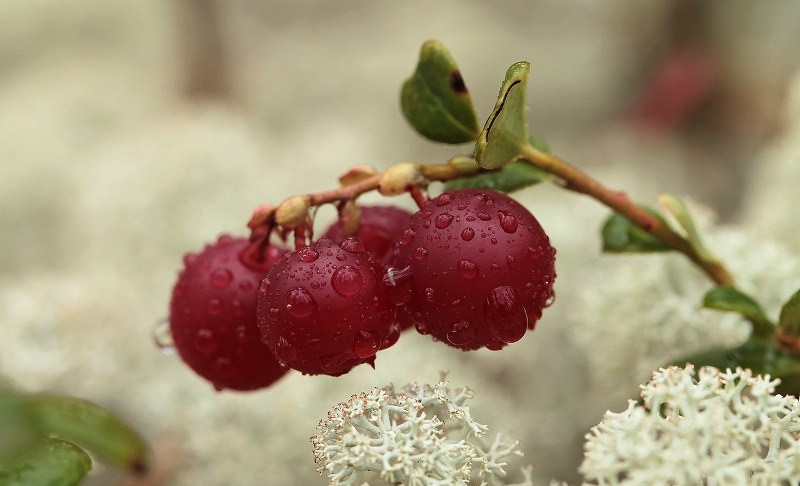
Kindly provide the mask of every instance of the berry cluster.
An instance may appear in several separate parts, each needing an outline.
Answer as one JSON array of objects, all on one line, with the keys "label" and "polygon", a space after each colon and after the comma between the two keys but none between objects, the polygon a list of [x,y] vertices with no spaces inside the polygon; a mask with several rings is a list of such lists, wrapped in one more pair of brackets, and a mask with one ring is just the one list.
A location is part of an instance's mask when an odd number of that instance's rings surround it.
[{"label": "berry cluster", "polygon": [[363,363],[374,365],[376,353],[396,343],[402,330],[415,326],[417,330],[460,350],[499,349],[522,338],[553,300],[554,250],[538,222],[524,207],[500,192],[468,189],[446,192],[435,198],[421,201],[420,210],[413,215],[396,207],[362,207],[356,235],[347,236],[340,221],[329,228],[321,239],[305,244],[303,231],[295,230],[297,250],[289,252],[268,241],[271,230],[254,233],[250,240],[224,236],[197,255],[189,254],[174,289],[170,309],[170,327],[176,348],[189,366],[220,389],[250,390],[271,385],[290,368],[304,373],[338,376]]}]

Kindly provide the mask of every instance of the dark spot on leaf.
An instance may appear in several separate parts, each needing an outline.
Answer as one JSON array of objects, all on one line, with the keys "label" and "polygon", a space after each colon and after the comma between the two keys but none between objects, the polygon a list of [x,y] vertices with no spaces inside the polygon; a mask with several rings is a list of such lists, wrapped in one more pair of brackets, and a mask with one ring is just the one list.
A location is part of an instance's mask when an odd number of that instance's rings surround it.
[{"label": "dark spot on leaf", "polygon": [[464,82],[459,70],[456,70],[451,73],[450,80],[450,85],[453,90],[457,93],[462,94],[468,92]]}]

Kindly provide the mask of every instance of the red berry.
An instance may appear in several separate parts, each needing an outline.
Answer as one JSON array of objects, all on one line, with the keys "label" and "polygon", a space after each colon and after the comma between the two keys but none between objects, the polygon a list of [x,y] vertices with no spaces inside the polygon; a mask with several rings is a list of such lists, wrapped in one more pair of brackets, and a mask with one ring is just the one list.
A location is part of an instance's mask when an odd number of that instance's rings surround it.
[{"label": "red berry", "polygon": [[[388,263],[392,256],[392,248],[409,222],[412,213],[394,206],[361,206],[361,219],[358,231],[354,236],[362,240],[367,251],[371,252],[377,260],[383,263]],[[341,241],[344,237],[339,223],[337,222],[327,229],[324,236],[334,241]]]},{"label": "red berry", "polygon": [[366,251],[362,242],[356,238],[347,238],[337,245],[331,240],[324,238],[309,246],[288,254],[273,266],[261,284],[258,303],[258,325],[265,342],[281,362],[306,374],[324,374],[339,376],[360,363],[373,364],[377,351],[396,342],[395,307],[383,282],[383,267]]},{"label": "red berry", "polygon": [[396,285],[408,292],[407,309],[416,322],[418,331],[461,349],[470,350],[481,348],[498,349],[522,338],[528,328],[533,329],[544,308],[551,303],[554,295],[552,287],[555,278],[554,259],[555,251],[537,220],[522,206],[506,195],[495,191],[468,189],[448,192],[425,203],[402,234],[395,249],[395,271],[411,277]]},{"label": "red berry", "polygon": [[268,247],[262,262],[254,261],[251,246],[247,239],[222,235],[214,245],[208,245],[200,254],[187,254],[184,258],[185,266],[173,289],[170,307],[170,329],[174,344],[181,358],[197,373],[211,382],[217,389],[252,390],[268,386],[284,375],[286,371],[262,343],[256,324],[257,287],[269,267],[286,251],[272,246]]}]

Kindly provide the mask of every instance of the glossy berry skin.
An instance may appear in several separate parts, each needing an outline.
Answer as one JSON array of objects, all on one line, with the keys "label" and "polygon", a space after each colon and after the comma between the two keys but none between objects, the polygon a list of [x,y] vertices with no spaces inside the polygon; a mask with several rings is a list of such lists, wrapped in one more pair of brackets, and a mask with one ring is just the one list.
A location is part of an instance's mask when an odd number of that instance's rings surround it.
[{"label": "glossy berry skin", "polygon": [[[366,250],[372,253],[379,262],[388,264],[392,257],[393,246],[409,223],[412,214],[404,209],[393,206],[362,206],[360,223],[358,231],[354,236],[362,240]],[[327,229],[323,237],[339,242],[344,238],[338,221]]]},{"label": "glossy berry skin", "polygon": [[264,341],[282,363],[305,374],[340,376],[358,364],[367,363],[374,365],[375,353],[396,341],[395,308],[382,281],[384,269],[366,250],[363,243],[357,238],[345,238],[338,245],[331,240],[324,238],[309,246],[288,254],[273,266],[259,287],[258,314],[258,326]]},{"label": "glossy berry skin", "polygon": [[411,287],[406,307],[420,331],[461,350],[472,350],[484,347],[496,350],[521,339],[528,329],[533,329],[544,308],[552,302],[555,274],[554,261],[555,251],[537,220],[521,205],[503,193],[487,190],[468,189],[446,192],[425,204],[414,216],[396,245],[394,265],[407,280],[398,282],[399,287]]},{"label": "glossy berry skin", "polygon": [[228,389],[243,391],[253,390],[269,386],[283,376],[286,371],[262,343],[256,324],[257,289],[267,270],[286,251],[273,246],[267,247],[264,262],[255,262],[249,250],[249,240],[222,235],[215,244],[208,245],[198,254],[187,254],[184,258],[184,267],[173,289],[170,307],[170,329],[174,345],[182,359],[198,374],[212,383],[217,390]]}]

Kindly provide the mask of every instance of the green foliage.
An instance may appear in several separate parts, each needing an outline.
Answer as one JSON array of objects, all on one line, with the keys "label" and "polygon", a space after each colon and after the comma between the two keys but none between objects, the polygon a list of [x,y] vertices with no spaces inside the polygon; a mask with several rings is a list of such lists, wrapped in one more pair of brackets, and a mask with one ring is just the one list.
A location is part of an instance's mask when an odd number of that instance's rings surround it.
[{"label": "green foliage", "polygon": [[[602,227],[601,231],[603,251],[609,253],[630,253],[661,252],[670,250],[671,248],[649,233],[636,225],[624,216],[618,213],[614,213],[607,218]],[[641,207],[664,223],[663,219],[657,211],[646,207]]]},{"label": "green foliage", "polygon": [[797,290],[783,306],[780,313],[779,322],[779,327],[786,333],[796,337],[800,337],[800,290]]},{"label": "green foliage", "polygon": [[688,208],[684,202],[676,196],[669,194],[661,194],[658,198],[663,207],[672,215],[683,230],[685,231],[686,239],[701,259],[706,262],[717,262],[716,257],[707,248],[703,242],[700,233]]},{"label": "green foliage", "polygon": [[0,389],[0,460],[27,450],[35,444],[39,438],[40,434],[35,422],[30,412],[18,395],[6,390]]},{"label": "green foliage", "polygon": [[525,98],[527,78],[530,70],[530,64],[526,62],[519,62],[514,64],[508,69],[495,106],[491,114],[487,120],[475,146],[474,156],[479,166],[485,169],[499,169],[519,158],[522,154],[523,148],[529,146],[527,125],[525,115]]},{"label": "green foliage", "polygon": [[766,315],[761,307],[753,298],[732,286],[719,286],[712,289],[705,294],[703,301],[703,307],[718,310],[739,313],[753,323],[761,335],[770,335],[774,325]]},{"label": "green foliage", "polygon": [[13,459],[7,458],[0,462],[0,483],[4,486],[71,486],[79,484],[93,466],[90,457],[80,448],[68,442],[52,438],[42,438],[33,448]]},{"label": "green foliage", "polygon": [[420,134],[434,141],[455,144],[474,141],[480,132],[478,122],[470,95],[465,85],[459,69],[449,51],[438,40],[431,40],[423,44],[415,72],[403,85],[401,92],[401,106],[406,119]]},{"label": "green foliage", "polygon": [[800,360],[793,356],[780,350],[773,343],[754,337],[739,347],[731,349],[725,349],[721,348],[711,349],[676,360],[672,364],[682,366],[688,362],[700,366],[712,366],[721,370],[732,369],[738,367],[751,369],[755,374],[769,374],[772,378],[781,378],[781,383],[778,388],[778,393],[799,395],[800,391]]},{"label": "green foliage", "polygon": [[[552,180],[553,176],[525,161],[515,161],[505,166],[500,170],[485,172],[474,176],[457,179],[448,182],[444,185],[448,189],[479,188],[495,190],[508,193],[545,181]],[[543,139],[534,135],[530,135],[529,140],[534,147],[543,152],[548,152],[549,148]]]},{"label": "green foliage", "polygon": [[88,401],[67,397],[48,395],[32,395],[26,401],[41,429],[60,437],[78,443],[112,465],[136,472],[144,472],[149,468],[150,453],[146,443],[135,431],[121,420],[104,409]]}]

